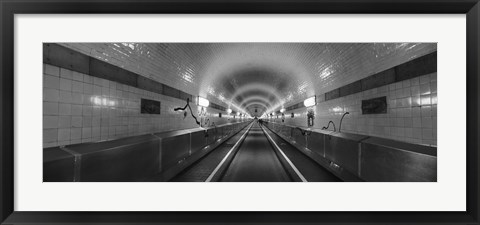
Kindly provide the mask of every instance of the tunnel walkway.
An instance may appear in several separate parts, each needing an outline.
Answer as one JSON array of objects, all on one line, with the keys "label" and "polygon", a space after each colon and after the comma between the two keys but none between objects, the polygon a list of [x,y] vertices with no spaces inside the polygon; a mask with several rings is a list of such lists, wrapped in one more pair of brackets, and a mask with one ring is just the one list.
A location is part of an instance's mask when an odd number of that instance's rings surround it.
[{"label": "tunnel walkway", "polygon": [[[218,179],[212,181],[227,182],[294,182],[293,176],[303,176],[303,181],[316,182],[335,182],[342,181],[324,168],[286,142],[267,128],[260,126],[255,120],[251,125],[245,128],[217,148],[172,179],[173,182],[197,182],[208,181],[218,172]],[[292,173],[294,166],[297,174]],[[276,147],[280,149],[274,149]]]},{"label": "tunnel walkway", "polygon": [[258,123],[255,121],[252,127],[233,160],[221,180],[223,182],[287,182],[292,181],[285,169],[278,158],[269,142]]},{"label": "tunnel walkway", "polygon": [[237,142],[241,139],[242,135],[249,131],[249,126],[247,126],[224,143],[209,153],[201,159],[183,171],[178,175],[169,181],[178,182],[202,182],[208,179],[209,175],[213,173],[217,165],[221,163],[223,159]]},{"label": "tunnel walkway", "polygon": [[281,150],[285,155],[292,163],[298,169],[308,182],[338,182],[343,181],[337,177],[320,165],[300,151],[293,146],[288,143],[279,136],[267,128],[263,127],[264,131],[271,138],[273,142],[277,144]]}]

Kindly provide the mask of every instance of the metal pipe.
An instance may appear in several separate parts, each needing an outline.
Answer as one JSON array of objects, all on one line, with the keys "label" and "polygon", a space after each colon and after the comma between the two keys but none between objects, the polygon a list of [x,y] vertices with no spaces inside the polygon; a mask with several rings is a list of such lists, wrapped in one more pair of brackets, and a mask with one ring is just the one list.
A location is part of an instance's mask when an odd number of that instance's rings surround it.
[{"label": "metal pipe", "polygon": [[200,126],[200,127],[202,126],[201,122],[198,121],[197,117],[194,116],[196,115],[194,115],[192,110],[189,104],[190,100],[188,97],[186,101],[187,102],[185,106],[183,108],[181,107],[174,108],[174,111],[178,111],[180,110],[185,112],[184,115],[184,120],[187,114],[186,113],[186,107],[187,109],[187,106],[190,111],[191,115],[195,120],[196,124]]},{"label": "metal pipe", "polygon": [[342,116],[340,121],[339,128],[339,132],[341,132],[341,127],[343,119],[345,115],[349,114],[349,112],[345,112]]},{"label": "metal pipe", "polygon": [[331,122],[332,125],[333,123],[334,132],[336,132],[336,128],[334,122],[333,121],[329,121],[327,127],[322,127],[322,130],[325,130],[329,128]]}]

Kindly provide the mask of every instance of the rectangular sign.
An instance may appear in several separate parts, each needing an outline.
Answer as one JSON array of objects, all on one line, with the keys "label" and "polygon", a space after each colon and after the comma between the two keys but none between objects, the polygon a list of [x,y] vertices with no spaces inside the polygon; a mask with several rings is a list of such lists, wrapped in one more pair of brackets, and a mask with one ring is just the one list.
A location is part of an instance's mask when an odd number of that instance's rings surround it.
[{"label": "rectangular sign", "polygon": [[141,113],[144,114],[160,114],[160,109],[161,105],[159,101],[152,100],[146,99],[141,99]]},{"label": "rectangular sign", "polygon": [[387,112],[387,105],[386,96],[381,97],[366,100],[362,100],[362,114],[386,114]]}]

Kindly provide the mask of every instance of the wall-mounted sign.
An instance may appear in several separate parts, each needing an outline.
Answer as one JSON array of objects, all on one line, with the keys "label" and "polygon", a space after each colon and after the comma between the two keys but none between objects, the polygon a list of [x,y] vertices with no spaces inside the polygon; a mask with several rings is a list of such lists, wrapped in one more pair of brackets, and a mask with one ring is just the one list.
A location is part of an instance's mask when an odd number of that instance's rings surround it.
[{"label": "wall-mounted sign", "polygon": [[386,114],[387,112],[387,105],[386,96],[381,97],[366,100],[362,100],[362,114]]},{"label": "wall-mounted sign", "polygon": [[141,113],[144,114],[160,114],[160,111],[161,103],[158,101],[146,99],[141,99]]}]

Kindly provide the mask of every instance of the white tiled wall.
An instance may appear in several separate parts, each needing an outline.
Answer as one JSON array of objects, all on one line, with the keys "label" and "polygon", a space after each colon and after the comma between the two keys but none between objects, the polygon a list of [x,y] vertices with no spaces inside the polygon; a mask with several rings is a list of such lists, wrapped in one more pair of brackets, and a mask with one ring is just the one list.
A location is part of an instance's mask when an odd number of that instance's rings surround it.
[{"label": "white tiled wall", "polygon": [[[236,90],[229,89],[230,85],[225,85],[221,81],[225,78],[242,81],[242,77],[235,76],[235,71],[242,69],[237,65],[259,65],[267,71],[271,68],[277,80],[271,79],[270,83],[275,87],[276,82],[285,86],[283,90],[276,90],[282,92],[282,101],[289,105],[312,95],[321,93],[327,89],[331,90],[360,79],[435,51],[437,47],[436,43],[93,43],[92,43],[60,43],[59,44],[84,54],[101,60],[181,90],[185,89],[196,92],[201,92],[213,102],[220,104],[224,102],[223,98],[230,99]],[[222,93],[222,99],[218,93]]]},{"label": "white tiled wall", "polygon": [[[321,128],[326,126],[331,119],[334,122],[338,131],[340,119],[344,112],[350,112],[344,118],[341,129],[342,132],[354,133],[387,138],[413,143],[436,146],[437,142],[437,74],[434,73],[372,89],[351,95],[327,101],[324,100],[324,95],[317,95],[317,104],[314,109],[315,113],[314,128]],[[386,114],[374,114],[362,115],[361,106],[361,101],[386,95],[388,108]],[[306,108],[302,108],[285,112],[285,123],[291,125],[307,127]],[[291,118],[292,111],[296,117]],[[281,122],[280,117],[274,121]]]},{"label": "white tiled wall", "polygon": [[[103,79],[98,78],[46,64],[44,64],[43,85],[43,133],[44,147],[49,147],[88,142],[107,140],[150,133],[199,127],[190,114],[184,119],[182,111],[176,112],[172,109],[186,105],[185,101]],[[140,114],[140,98],[156,100],[161,102],[161,115]],[[230,118],[222,111],[222,118],[218,117],[219,110],[207,108],[207,117],[217,125],[241,120]],[[193,113],[197,116],[197,106],[191,102]]]}]

